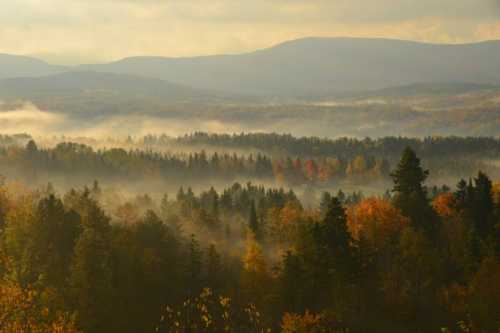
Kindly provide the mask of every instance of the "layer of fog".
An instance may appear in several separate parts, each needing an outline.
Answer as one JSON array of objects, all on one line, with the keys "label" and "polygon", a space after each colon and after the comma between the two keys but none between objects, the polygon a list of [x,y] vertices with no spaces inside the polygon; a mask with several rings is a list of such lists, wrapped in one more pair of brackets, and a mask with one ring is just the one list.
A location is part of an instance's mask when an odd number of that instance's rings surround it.
[{"label": "layer of fog", "polygon": [[11,107],[0,104],[0,134],[28,133],[36,137],[65,136],[75,138],[87,137],[96,139],[113,138],[139,137],[149,134],[164,134],[175,137],[198,131],[214,133],[267,132],[292,134],[297,137],[304,136],[313,136],[335,138],[344,136],[362,138],[366,137],[399,136],[419,137],[439,135],[479,136],[498,135],[498,111],[490,110],[471,112],[464,110],[448,110],[419,112],[409,107],[393,106],[373,101],[368,105],[317,106],[307,105],[286,105],[245,107],[241,106],[210,107],[188,106],[168,107],[164,109],[148,109],[148,107],[125,111],[119,109],[112,112],[94,110],[93,112],[81,110],[79,112],[41,109],[28,101]]},{"label": "layer of fog", "polygon": [[130,136],[143,136],[149,134],[164,134],[176,136],[195,131],[220,132],[240,132],[244,130],[240,125],[225,123],[215,120],[201,120],[197,121],[193,119],[186,120],[168,119],[156,117],[135,115],[127,116],[115,116],[87,119],[75,119],[65,114],[41,110],[35,105],[29,102],[24,102],[21,107],[11,110],[0,111],[0,134],[7,134],[28,133],[35,137],[61,136],[76,137],[106,138],[113,137],[120,138]]},{"label": "layer of fog", "polygon": [[[102,115],[89,117],[73,116],[66,114],[42,110],[30,102],[23,102],[19,108],[8,110],[0,111],[0,134],[7,134],[28,133],[34,137],[43,138],[54,136],[63,136],[69,138],[81,138],[85,137],[99,139],[135,137],[140,137],[150,134],[160,135],[164,134],[174,137],[199,131],[211,133],[271,132],[284,133],[291,133],[298,136],[304,136],[317,135],[330,136],[331,130],[326,128],[318,128],[319,124],[314,120],[305,119],[301,121],[294,119],[273,119],[266,123],[242,120],[230,120],[191,116],[187,117],[174,116],[167,114],[163,116],[141,115]],[[349,134],[337,131],[340,136]]]},{"label": "layer of fog", "polygon": [[[127,145],[125,139],[130,135],[136,139],[149,134],[166,135],[174,137],[198,131],[217,133],[263,132],[290,133],[295,136],[318,136],[323,137],[350,136],[354,133],[364,133],[368,136],[375,132],[382,132],[388,135],[412,135],[397,123],[406,123],[406,118],[395,115],[392,121],[381,119],[375,120],[376,116],[369,119],[364,118],[365,114],[357,114],[348,111],[331,113],[327,111],[308,112],[311,117],[304,117],[300,110],[295,110],[287,117],[279,117],[279,113],[268,116],[258,116],[260,109],[245,116],[229,117],[224,112],[217,118],[212,112],[205,116],[198,114],[187,117],[166,114],[161,116],[143,115],[124,115],[83,117],[79,115],[64,114],[40,109],[31,102],[19,103],[16,108],[0,102],[0,134],[28,133],[33,136],[39,145],[52,146],[62,141],[70,141],[90,144],[94,149],[120,147],[127,149],[144,149],[144,146],[131,144]],[[166,192],[175,193],[181,185],[190,185],[188,180],[168,180],[159,182],[156,178],[134,184],[130,182],[125,185],[134,193],[140,193],[143,189],[160,194]],[[186,147],[173,144],[162,147],[150,147],[162,152],[181,153],[204,150],[208,153],[219,152],[243,154],[257,153],[257,149],[239,149],[220,147],[191,146]],[[51,179],[62,188],[92,182],[92,179],[82,179],[78,182],[72,174],[72,182],[67,182],[67,177],[63,176],[59,179]],[[231,182],[217,183],[207,180],[197,186],[199,191],[213,186],[220,189]],[[493,178],[499,177],[497,161],[485,161]],[[432,179],[437,185],[444,184],[454,185],[458,179],[446,179],[441,175]],[[368,193],[379,193],[388,188],[382,185],[363,189]],[[360,184],[337,184],[335,191],[342,188],[362,189]],[[461,135],[450,130],[450,134],[442,131],[442,135],[451,134]],[[249,179],[234,179],[245,184]],[[411,125],[405,124],[419,130],[418,124]],[[126,184],[108,184],[122,187]],[[431,128],[439,124],[427,124]],[[431,170],[431,174],[436,174],[437,170]],[[273,183],[268,186],[280,186]],[[380,111],[372,110],[376,114]],[[42,181],[48,181],[42,177]]]}]

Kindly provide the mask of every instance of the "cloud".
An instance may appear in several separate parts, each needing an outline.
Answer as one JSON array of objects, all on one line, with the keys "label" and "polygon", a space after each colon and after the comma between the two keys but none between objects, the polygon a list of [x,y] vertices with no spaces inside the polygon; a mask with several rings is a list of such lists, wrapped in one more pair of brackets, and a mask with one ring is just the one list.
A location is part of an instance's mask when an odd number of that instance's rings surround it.
[{"label": "cloud", "polygon": [[288,39],[310,36],[352,36],[400,38],[434,42],[461,42],[491,39],[491,35],[497,32],[494,27],[500,20],[500,0],[258,0],[63,0],[11,0],[4,3],[0,15],[0,52],[39,55],[58,62],[76,62],[107,61],[134,55],[150,55],[181,56],[244,52],[273,45]]},{"label": "cloud", "polygon": [[36,135],[46,135],[52,133],[63,125],[65,121],[65,117],[61,115],[56,114],[39,110],[35,105],[29,102],[25,102],[19,107],[13,110],[0,111],[0,115],[1,133],[3,134],[28,133]]},{"label": "cloud", "polygon": [[[168,134],[173,136],[182,135],[188,132],[195,131],[222,132],[240,132],[244,130],[244,124],[224,122],[214,119],[185,119],[163,118],[148,116],[113,116],[96,119],[86,119],[74,118],[53,112],[41,110],[31,102],[22,102],[19,106],[9,110],[0,111],[0,134],[8,134],[27,133],[37,137],[49,137],[53,135],[62,135],[78,137],[106,138],[110,136],[117,137],[126,137],[130,135],[143,136],[149,134]],[[0,105],[3,109],[8,108],[1,100]]]}]

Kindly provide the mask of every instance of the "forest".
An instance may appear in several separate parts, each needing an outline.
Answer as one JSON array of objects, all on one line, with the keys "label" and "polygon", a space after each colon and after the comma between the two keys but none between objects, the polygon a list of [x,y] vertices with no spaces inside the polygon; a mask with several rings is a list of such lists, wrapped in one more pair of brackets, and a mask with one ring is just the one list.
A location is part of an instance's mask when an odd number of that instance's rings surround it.
[{"label": "forest", "polygon": [[[497,158],[500,147],[499,139],[477,138],[431,138],[425,139],[389,138],[373,140],[296,138],[284,135],[211,135],[201,133],[175,138],[149,136],[104,148],[69,141],[43,146],[28,135],[1,137],[0,160],[3,174],[0,185],[0,332],[232,332],[236,333],[267,332],[298,333],[347,332],[498,332],[500,319],[500,186],[489,173],[470,167],[459,170],[468,176],[456,177],[452,185],[428,186],[433,174],[457,176],[444,167],[459,157],[482,156],[483,160]],[[321,190],[318,184],[356,175],[361,183],[382,176],[388,187],[371,196],[359,192],[323,191],[320,200],[307,202],[307,190],[300,198],[293,185],[306,183]],[[161,196],[144,191],[125,196],[117,195],[107,180],[134,181],[135,177],[183,181],[175,192],[165,190]],[[184,153],[159,149],[159,146],[204,147]],[[197,190],[206,178],[224,180],[219,186]],[[41,182],[64,174],[66,187]],[[84,177],[85,185],[72,185],[71,178]]]},{"label": "forest", "polygon": [[270,133],[213,134],[198,132],[193,134],[174,137],[163,135],[148,135],[141,137],[95,139],[87,137],[33,137],[27,134],[9,135],[0,135],[0,173],[11,178],[21,178],[40,187],[49,179],[64,187],[85,185],[96,179],[120,185],[134,183],[141,187],[147,186],[150,192],[165,192],[165,186],[172,195],[181,186],[190,186],[197,189],[214,186],[220,189],[234,182],[253,182],[275,186],[283,186],[300,190],[313,189],[329,191],[333,188],[347,187],[353,189],[369,185],[377,192],[390,185],[390,170],[397,165],[399,159],[398,152],[409,146],[423,159],[424,167],[433,170],[430,179],[432,186],[450,185],[458,178],[466,178],[480,170],[484,171],[494,178],[500,177],[500,140],[492,137],[428,137],[424,138],[388,137],[377,139],[298,137],[290,135]]}]

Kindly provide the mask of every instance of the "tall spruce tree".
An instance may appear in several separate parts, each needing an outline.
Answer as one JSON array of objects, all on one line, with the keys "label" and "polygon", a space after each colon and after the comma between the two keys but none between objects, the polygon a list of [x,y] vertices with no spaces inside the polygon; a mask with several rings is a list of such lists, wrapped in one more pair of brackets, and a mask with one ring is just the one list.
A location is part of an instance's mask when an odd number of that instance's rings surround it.
[{"label": "tall spruce tree", "polygon": [[250,229],[254,234],[257,240],[260,236],[259,223],[256,210],[255,204],[256,203],[252,200],[250,204],[249,221],[249,227]]},{"label": "tall spruce tree", "polygon": [[492,190],[492,183],[488,176],[482,172],[479,172],[478,175],[474,180],[475,189],[474,192],[474,226],[481,238],[485,239],[492,234],[494,227],[494,206]]},{"label": "tall spruce tree", "polygon": [[202,252],[200,248],[200,245],[196,238],[194,234],[192,234],[189,244],[188,253],[189,257],[185,271],[185,279],[188,285],[187,286],[188,296],[190,297],[197,294],[201,289],[202,258]]},{"label": "tall spruce tree", "polygon": [[348,229],[346,213],[342,204],[337,198],[333,197],[323,220],[323,234],[325,238],[324,241],[333,262],[333,269],[339,272],[345,277],[349,276],[352,266],[352,237]]},{"label": "tall spruce tree", "polygon": [[319,208],[321,216],[324,217],[326,214],[332,198],[331,194],[328,192],[323,192],[320,203]]},{"label": "tall spruce tree", "polygon": [[424,183],[430,173],[421,167],[420,160],[412,149],[408,147],[403,151],[401,159],[396,168],[391,174],[394,184],[393,190],[394,194],[393,201],[394,206],[400,209],[403,214],[410,219],[413,227],[418,230],[422,230],[428,233],[433,234],[436,222],[436,216],[429,202],[427,195],[427,190]]}]

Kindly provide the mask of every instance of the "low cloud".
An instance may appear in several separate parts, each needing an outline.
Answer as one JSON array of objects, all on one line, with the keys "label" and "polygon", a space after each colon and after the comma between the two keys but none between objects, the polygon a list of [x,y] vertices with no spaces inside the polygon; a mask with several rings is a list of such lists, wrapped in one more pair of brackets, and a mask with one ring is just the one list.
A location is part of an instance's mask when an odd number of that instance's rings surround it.
[{"label": "low cloud", "polygon": [[[27,133],[37,137],[49,137],[55,135],[63,135],[73,137],[91,137],[98,138],[136,136],[143,136],[149,134],[165,134],[176,136],[195,131],[222,132],[230,133],[244,131],[244,127],[239,124],[210,119],[194,119],[164,118],[149,116],[114,116],[86,119],[77,119],[57,113],[41,110],[31,102],[24,102],[12,109],[0,111],[0,134],[10,134]],[[9,108],[0,100],[0,108]]]},{"label": "low cloud", "polygon": [[[18,107],[12,110],[0,111],[0,128],[2,134],[29,133],[35,135],[49,135],[64,125],[66,117],[58,114],[42,111],[33,104],[29,102],[25,102]],[[4,105],[1,101],[0,105]]]}]

